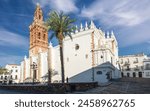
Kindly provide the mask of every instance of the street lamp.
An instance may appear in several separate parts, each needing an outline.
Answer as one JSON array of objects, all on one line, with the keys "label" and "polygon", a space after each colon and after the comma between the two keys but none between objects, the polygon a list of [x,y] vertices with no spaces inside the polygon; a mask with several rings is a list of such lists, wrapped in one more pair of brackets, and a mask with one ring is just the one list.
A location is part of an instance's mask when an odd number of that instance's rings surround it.
[{"label": "street lamp", "polygon": [[33,64],[30,65],[31,67],[32,70],[33,68],[33,85],[35,81],[34,80],[35,78],[36,80],[36,75],[37,65],[34,61]]}]

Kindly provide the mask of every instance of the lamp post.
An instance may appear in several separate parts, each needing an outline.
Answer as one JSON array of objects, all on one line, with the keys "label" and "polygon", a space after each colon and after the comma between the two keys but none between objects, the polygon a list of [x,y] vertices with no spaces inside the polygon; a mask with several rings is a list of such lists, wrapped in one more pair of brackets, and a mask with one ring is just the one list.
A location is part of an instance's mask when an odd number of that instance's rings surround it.
[{"label": "lamp post", "polygon": [[35,78],[36,80],[36,75],[37,65],[34,61],[32,65],[31,63],[31,69],[33,69],[33,83],[33,85],[35,81],[34,80]]}]

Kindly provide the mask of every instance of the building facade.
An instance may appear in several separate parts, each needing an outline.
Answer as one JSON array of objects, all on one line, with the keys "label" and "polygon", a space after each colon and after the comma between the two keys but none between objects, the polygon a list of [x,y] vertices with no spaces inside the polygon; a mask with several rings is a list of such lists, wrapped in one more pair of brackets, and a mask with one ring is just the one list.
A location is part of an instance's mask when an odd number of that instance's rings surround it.
[{"label": "building facade", "polygon": [[1,83],[19,83],[20,81],[20,65],[14,64],[8,64],[4,67],[7,69],[7,73],[0,75],[0,79]]},{"label": "building facade", "polygon": [[[68,79],[68,82],[96,82],[101,83],[108,82],[110,79],[115,78],[120,78],[119,62],[118,53],[118,44],[114,34],[113,31],[105,33],[100,29],[98,29],[92,21],[88,24],[86,21],[84,28],[82,24],[71,34],[73,38],[73,40],[66,36],[63,42],[64,46],[64,61],[65,75],[65,79]],[[48,69],[52,69],[52,82],[61,82],[61,74],[59,46],[57,46],[53,47],[51,42],[48,46],[48,34],[47,30],[44,25],[42,11],[39,5],[38,4],[35,13],[33,22],[30,26],[30,42],[29,57],[25,56],[23,61],[21,63],[21,74],[20,76],[21,82],[31,82],[35,79],[36,81],[43,82],[47,81]]]},{"label": "building facade", "polygon": [[149,65],[150,61],[147,56],[142,53],[142,54],[131,55],[123,56],[119,57],[119,61],[121,69],[121,73],[122,77],[135,77],[146,78],[150,78],[149,72],[150,74]]},{"label": "building facade", "polygon": [[144,68],[144,74],[146,78],[150,78],[150,58],[148,56],[147,58],[143,60]]}]

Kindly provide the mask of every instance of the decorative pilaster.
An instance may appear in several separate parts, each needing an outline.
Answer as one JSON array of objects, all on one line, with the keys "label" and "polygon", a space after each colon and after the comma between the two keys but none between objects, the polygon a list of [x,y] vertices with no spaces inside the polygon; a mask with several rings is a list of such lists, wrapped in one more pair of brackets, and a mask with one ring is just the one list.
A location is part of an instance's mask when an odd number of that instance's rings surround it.
[{"label": "decorative pilaster", "polygon": [[23,78],[23,82],[26,78],[26,61],[27,57],[25,55],[24,60],[24,65]]},{"label": "decorative pilaster", "polygon": [[42,71],[42,56],[40,52],[38,55],[38,63],[37,68],[38,66],[38,72],[36,80],[37,78],[40,82],[41,81],[41,77],[42,73],[41,75]]},{"label": "decorative pilaster", "polygon": [[30,67],[29,65],[30,69],[30,78],[32,78],[33,72],[33,68],[32,70],[31,65],[33,62],[31,55],[30,57]]},{"label": "decorative pilaster", "polygon": [[52,66],[52,43],[50,42],[48,49],[48,83],[52,83],[51,82],[52,77],[51,79],[52,76],[52,69],[53,71]]},{"label": "decorative pilaster", "polygon": [[92,81],[94,81],[94,74],[95,60],[95,56],[94,51],[95,47],[94,42],[94,30],[91,34],[91,45],[92,59]]}]

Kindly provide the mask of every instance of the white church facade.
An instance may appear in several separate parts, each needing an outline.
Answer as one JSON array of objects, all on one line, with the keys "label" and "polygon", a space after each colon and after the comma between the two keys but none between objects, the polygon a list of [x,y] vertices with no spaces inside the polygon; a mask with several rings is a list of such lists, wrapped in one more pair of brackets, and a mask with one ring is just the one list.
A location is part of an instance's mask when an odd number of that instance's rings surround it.
[{"label": "white church facade", "polygon": [[[114,34],[113,31],[105,33],[100,29],[98,29],[92,21],[88,24],[86,21],[84,28],[82,24],[79,28],[78,28],[71,34],[73,38],[73,40],[66,36],[63,42],[64,46],[63,53],[64,51],[64,58],[65,81],[67,78],[67,82],[94,82],[103,83],[107,82],[112,78],[116,79],[121,77],[121,73],[119,67],[118,48],[118,44]],[[34,18],[33,22],[30,26],[30,40],[29,57],[25,56],[23,61],[21,62],[20,71],[20,82],[27,82],[32,81],[33,78],[37,80],[39,82],[45,82],[49,79],[47,77],[48,73],[48,69],[52,69],[52,82],[61,82],[61,72],[59,46],[55,46],[55,48],[50,42],[48,45],[48,33],[46,28],[43,23],[43,16],[42,11],[39,5],[38,4],[36,10],[34,14]]]},{"label": "white church facade", "polygon": [[[65,75],[65,79],[68,78],[68,82],[97,82],[101,83],[108,82],[110,79],[115,78],[119,78],[120,74],[118,62],[118,44],[114,35],[113,32],[105,34],[103,31],[97,28],[96,27],[92,21],[91,22],[89,26],[86,22],[84,28],[81,23],[81,26],[73,33],[72,34],[73,40],[72,40],[68,37],[66,37],[63,43],[64,45],[64,61]],[[38,5],[35,12],[34,16],[34,20],[32,24],[30,26],[30,43],[29,56],[27,59],[26,55],[21,63],[21,73],[20,78],[21,82],[24,82],[34,78],[38,81],[43,82],[47,81],[46,75],[48,74],[48,68],[52,69],[53,74],[52,75],[52,82],[61,82],[61,76],[59,46],[52,47],[52,43],[48,44],[48,33],[46,29],[43,24],[43,18],[42,11],[39,5]],[[34,64],[36,67],[32,68]]]}]

